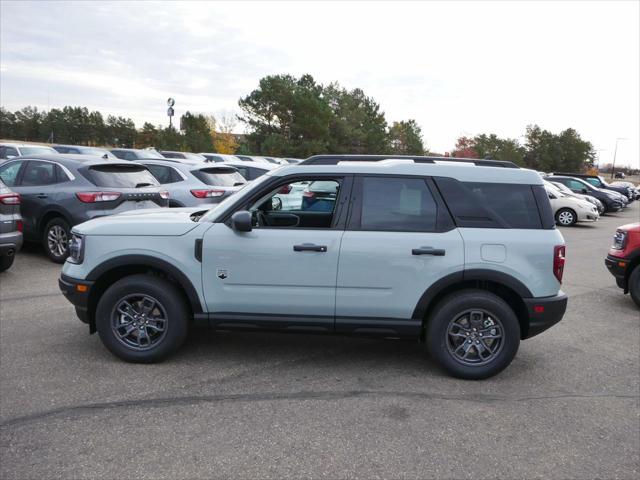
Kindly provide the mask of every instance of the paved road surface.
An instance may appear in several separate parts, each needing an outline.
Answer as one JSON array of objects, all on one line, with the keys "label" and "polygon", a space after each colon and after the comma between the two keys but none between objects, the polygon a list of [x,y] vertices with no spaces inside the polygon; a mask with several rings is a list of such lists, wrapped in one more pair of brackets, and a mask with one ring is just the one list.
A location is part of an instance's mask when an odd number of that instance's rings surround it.
[{"label": "paved road surface", "polygon": [[418,343],[316,336],[195,332],[178,355],[162,365],[128,365],[111,356],[75,317],[72,306],[57,292],[59,267],[47,261],[37,247],[21,253],[11,271],[0,275],[0,478],[200,478],[204,477],[281,478],[383,478],[511,478],[522,477],[605,478],[638,478],[640,443],[640,313],[629,297],[622,294],[602,263],[616,226],[640,218],[638,201],[623,213],[603,218],[596,224],[562,230],[568,244],[564,290],[571,296],[568,313],[560,325],[522,344],[514,364],[499,376],[483,382],[453,380],[435,368]]}]

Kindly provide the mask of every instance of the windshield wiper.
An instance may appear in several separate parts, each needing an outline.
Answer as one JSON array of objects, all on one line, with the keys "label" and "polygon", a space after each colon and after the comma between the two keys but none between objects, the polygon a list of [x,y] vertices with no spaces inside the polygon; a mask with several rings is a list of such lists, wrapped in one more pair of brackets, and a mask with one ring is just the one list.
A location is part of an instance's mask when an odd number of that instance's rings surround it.
[{"label": "windshield wiper", "polygon": [[144,182],[140,182],[142,183],[137,183],[135,186],[135,188],[147,187],[148,186],[153,186],[153,184]]},{"label": "windshield wiper", "polygon": [[236,186],[240,186],[245,185],[246,182],[236,182],[232,185],[235,187]]}]

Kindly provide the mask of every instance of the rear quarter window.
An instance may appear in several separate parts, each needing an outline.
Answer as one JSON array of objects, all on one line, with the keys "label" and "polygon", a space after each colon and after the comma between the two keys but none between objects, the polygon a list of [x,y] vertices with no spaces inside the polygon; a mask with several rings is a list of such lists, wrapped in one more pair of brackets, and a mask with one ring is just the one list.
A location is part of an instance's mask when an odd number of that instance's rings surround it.
[{"label": "rear quarter window", "polygon": [[159,184],[155,177],[144,167],[140,165],[99,165],[90,167],[82,172],[82,173],[90,182],[99,187],[116,188],[136,188],[146,186],[157,186]]},{"label": "rear quarter window", "polygon": [[542,227],[535,198],[532,190],[531,185],[487,183],[463,182],[463,184],[472,194],[475,199],[483,205],[497,214],[510,228],[533,229],[540,229]]},{"label": "rear quarter window", "polygon": [[549,220],[550,210],[548,198],[542,186],[539,193],[534,191],[537,186],[522,184],[488,183],[478,182],[462,182],[449,178],[438,178],[436,182],[458,226],[472,228],[507,228],[530,229],[552,228],[553,224]]}]

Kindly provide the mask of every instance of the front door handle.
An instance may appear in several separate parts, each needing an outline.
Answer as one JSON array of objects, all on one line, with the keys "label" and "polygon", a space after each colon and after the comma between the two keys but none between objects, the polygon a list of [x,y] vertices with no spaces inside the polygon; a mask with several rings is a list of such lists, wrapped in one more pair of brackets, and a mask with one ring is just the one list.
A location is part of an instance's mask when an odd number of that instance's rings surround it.
[{"label": "front door handle", "polygon": [[446,249],[435,249],[432,247],[422,247],[418,248],[412,249],[412,255],[425,255],[444,256],[446,251],[444,250]]},{"label": "front door handle", "polygon": [[37,198],[43,199],[48,198],[48,195],[43,193],[41,193],[37,195]]},{"label": "front door handle", "polygon": [[317,245],[310,243],[304,243],[302,244],[293,246],[293,250],[296,252],[308,251],[325,252],[327,251],[327,246],[323,245]]}]

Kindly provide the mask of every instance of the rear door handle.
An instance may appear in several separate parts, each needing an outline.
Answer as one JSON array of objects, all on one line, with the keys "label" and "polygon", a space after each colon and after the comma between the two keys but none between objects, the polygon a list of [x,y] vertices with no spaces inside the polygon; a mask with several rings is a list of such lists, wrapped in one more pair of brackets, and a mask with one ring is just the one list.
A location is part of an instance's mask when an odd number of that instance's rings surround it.
[{"label": "rear door handle", "polygon": [[432,247],[422,247],[418,248],[412,249],[412,255],[427,255],[440,256],[444,256],[446,252],[445,249],[435,249]]},{"label": "rear door handle", "polygon": [[305,244],[295,245],[293,246],[293,250],[296,252],[308,251],[325,252],[327,251],[327,246],[323,245],[317,245],[310,243],[303,243]]},{"label": "rear door handle", "polygon": [[44,198],[48,198],[48,195],[43,193],[41,193],[37,195],[37,198],[44,199]]}]

